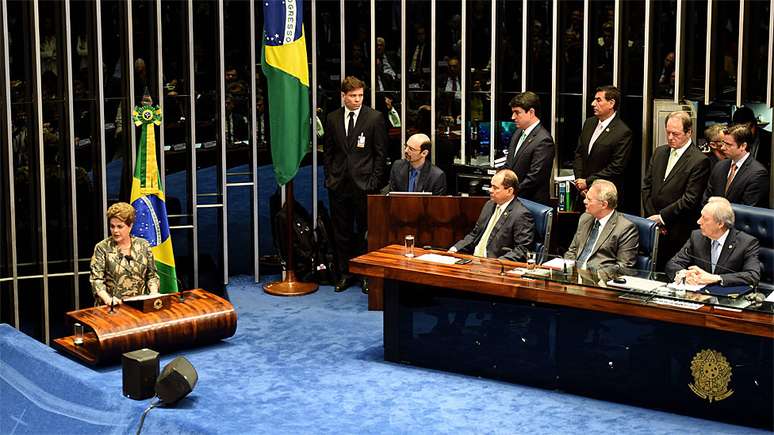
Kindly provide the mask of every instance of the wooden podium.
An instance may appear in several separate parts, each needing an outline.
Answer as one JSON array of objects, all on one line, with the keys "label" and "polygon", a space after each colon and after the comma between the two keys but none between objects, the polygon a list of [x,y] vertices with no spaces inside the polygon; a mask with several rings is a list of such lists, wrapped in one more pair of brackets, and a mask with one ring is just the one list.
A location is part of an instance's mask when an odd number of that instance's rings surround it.
[{"label": "wooden podium", "polygon": [[201,289],[160,296],[167,299],[159,309],[146,312],[126,304],[115,306],[112,313],[110,306],[100,306],[68,312],[67,319],[71,328],[76,321],[84,326],[83,344],[76,345],[72,336],[54,339],[56,347],[91,365],[115,361],[124,353],[147,347],[160,352],[210,343],[232,336],[236,332],[237,317],[232,304],[224,299]]},{"label": "wooden podium", "polygon": [[[415,236],[416,247],[430,246],[441,248],[447,248],[465,236],[474,226],[484,205],[490,197],[433,196],[423,195],[399,194],[401,195],[368,195],[368,251],[371,252],[392,244],[403,244],[404,237],[410,234]],[[368,310],[383,310],[383,279],[371,277],[369,282]]]}]

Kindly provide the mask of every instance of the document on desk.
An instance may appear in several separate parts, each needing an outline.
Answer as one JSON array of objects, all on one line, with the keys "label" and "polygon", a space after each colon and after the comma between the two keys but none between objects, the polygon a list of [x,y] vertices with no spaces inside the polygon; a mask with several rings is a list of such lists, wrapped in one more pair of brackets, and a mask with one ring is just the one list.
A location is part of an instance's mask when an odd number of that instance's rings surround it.
[{"label": "document on desk", "polygon": [[665,286],[664,282],[652,280],[631,276],[623,276],[624,282],[622,283],[611,280],[606,283],[610,286],[643,292],[652,292],[660,287]]},{"label": "document on desk", "polygon": [[546,267],[557,270],[563,270],[566,268],[572,268],[576,262],[573,260],[567,260],[560,258],[554,258],[550,260],[545,262],[540,266]]},{"label": "document on desk", "polygon": [[684,283],[670,283],[666,285],[669,289],[676,290],[683,290],[688,291],[697,292],[703,289],[706,285],[698,284],[693,285]]},{"label": "document on desk", "polygon": [[435,254],[424,254],[417,257],[416,256],[416,260],[426,261],[434,263],[450,265],[455,263],[460,259],[455,257],[443,255]]}]

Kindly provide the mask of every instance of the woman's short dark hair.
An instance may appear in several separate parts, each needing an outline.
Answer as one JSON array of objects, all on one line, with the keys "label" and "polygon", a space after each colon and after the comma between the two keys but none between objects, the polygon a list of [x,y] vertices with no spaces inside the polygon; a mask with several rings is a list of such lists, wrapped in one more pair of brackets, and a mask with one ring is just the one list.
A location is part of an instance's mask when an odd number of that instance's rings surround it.
[{"label": "woman's short dark hair", "polygon": [[130,226],[134,224],[135,218],[135,209],[130,204],[123,202],[119,202],[114,204],[109,207],[106,213],[108,221],[114,218],[118,219],[125,224]]}]

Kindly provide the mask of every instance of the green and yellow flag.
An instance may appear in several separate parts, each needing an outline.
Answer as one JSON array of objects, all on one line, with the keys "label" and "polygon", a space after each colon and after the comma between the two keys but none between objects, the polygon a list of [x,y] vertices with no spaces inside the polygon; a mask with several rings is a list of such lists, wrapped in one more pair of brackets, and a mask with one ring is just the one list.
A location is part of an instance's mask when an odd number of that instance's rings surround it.
[{"label": "green and yellow flag", "polygon": [[310,121],[309,82],[306,47],[303,26],[303,3],[295,0],[264,0],[264,29],[262,41],[262,69],[267,78],[272,160],[277,181],[281,186],[292,180],[298,171],[300,163],[309,149]]},{"label": "green and yellow flag", "polygon": [[135,125],[141,127],[141,136],[137,151],[137,157],[131,191],[131,203],[136,212],[136,218],[132,230],[132,235],[146,239],[150,244],[155,260],[160,281],[160,293],[173,293],[178,291],[176,272],[171,236],[168,221],[164,194],[159,173],[156,157],[155,125],[161,125],[161,112],[158,106],[153,106],[144,99],[144,105],[135,107],[133,117]]}]

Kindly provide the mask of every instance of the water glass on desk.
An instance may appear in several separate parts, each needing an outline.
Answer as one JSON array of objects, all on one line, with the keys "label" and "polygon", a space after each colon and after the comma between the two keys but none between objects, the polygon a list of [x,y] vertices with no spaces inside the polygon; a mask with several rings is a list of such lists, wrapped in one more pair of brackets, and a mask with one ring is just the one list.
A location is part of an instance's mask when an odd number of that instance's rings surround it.
[{"label": "water glass on desk", "polygon": [[415,240],[413,235],[406,235],[404,239],[404,256],[408,257],[409,258],[413,258],[414,256],[414,250]]},{"label": "water glass on desk", "polygon": [[536,267],[536,253],[532,251],[528,251],[526,255],[527,263],[527,269],[530,270],[534,270]]}]

